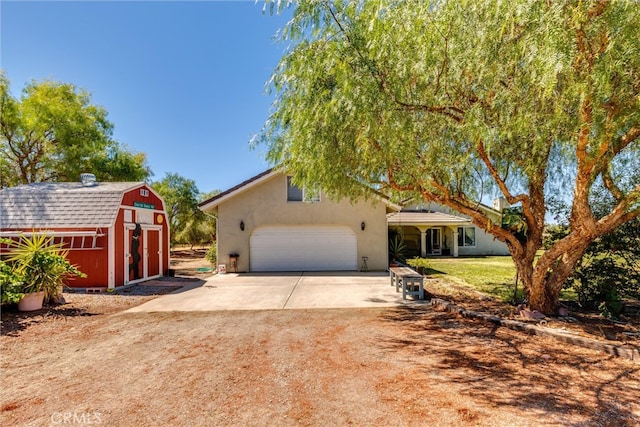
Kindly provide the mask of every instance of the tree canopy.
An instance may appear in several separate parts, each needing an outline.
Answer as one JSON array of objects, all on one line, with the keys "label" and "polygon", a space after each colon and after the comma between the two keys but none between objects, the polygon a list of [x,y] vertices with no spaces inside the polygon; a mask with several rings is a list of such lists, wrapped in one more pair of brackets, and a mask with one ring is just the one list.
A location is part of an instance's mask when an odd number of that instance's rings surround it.
[{"label": "tree canopy", "polygon": [[171,228],[171,235],[172,243],[178,242],[191,244],[214,241],[216,229],[216,223],[215,218],[209,216],[198,208],[198,203],[218,193],[220,191],[213,191],[201,194],[196,185],[195,181],[186,178],[176,173],[167,173],[162,180],[150,184],[162,197],[165,202],[165,206]]},{"label": "tree canopy", "polygon": [[12,96],[7,77],[0,73],[0,187],[46,181],[77,181],[81,172],[93,172],[100,181],[143,181],[151,175],[144,153],[132,152],[112,138],[113,124],[107,120],[107,113],[102,107],[92,104],[89,93],[70,84],[50,81],[32,82],[26,85],[20,99]]},{"label": "tree canopy", "polygon": [[[335,196],[361,196],[370,185],[402,201],[410,197],[441,203],[469,216],[474,223],[508,245],[532,307],[548,313],[556,308],[560,290],[591,241],[640,214],[640,187],[635,179],[640,172],[640,32],[640,2],[588,1],[545,2],[536,0],[484,1],[305,1],[296,2],[292,20],[282,32],[282,39],[291,44],[274,73],[269,85],[278,98],[258,140],[268,145],[268,158],[294,175],[295,179],[308,185],[320,185]],[[536,251],[541,248],[546,216],[553,197],[565,193],[571,201],[570,233],[550,247],[536,263]],[[520,206],[526,232],[524,236],[493,222],[477,203],[488,191],[504,197],[512,205]],[[616,202],[605,216],[595,216],[589,202],[590,189],[600,181]]]}]

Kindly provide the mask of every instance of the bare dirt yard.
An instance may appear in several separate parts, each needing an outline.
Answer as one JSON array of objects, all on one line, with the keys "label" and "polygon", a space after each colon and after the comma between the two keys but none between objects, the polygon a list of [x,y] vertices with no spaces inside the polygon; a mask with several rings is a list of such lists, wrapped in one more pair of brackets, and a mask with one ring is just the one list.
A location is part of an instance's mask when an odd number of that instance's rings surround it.
[{"label": "bare dirt yard", "polygon": [[69,303],[30,314],[20,314],[9,309],[2,312],[2,387],[0,423],[5,426],[96,425],[120,426],[299,425],[335,425],[628,426],[640,425],[640,364],[595,351],[465,318],[424,306],[415,308],[199,312],[195,313],[126,313],[122,311],[197,278],[178,277],[119,295],[64,294]]}]

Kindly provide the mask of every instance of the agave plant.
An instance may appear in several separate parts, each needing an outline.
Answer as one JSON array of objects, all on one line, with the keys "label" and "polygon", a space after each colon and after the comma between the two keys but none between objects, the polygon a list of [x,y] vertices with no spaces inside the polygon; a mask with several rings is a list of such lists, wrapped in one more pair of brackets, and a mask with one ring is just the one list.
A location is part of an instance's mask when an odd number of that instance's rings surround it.
[{"label": "agave plant", "polygon": [[44,291],[46,301],[61,294],[65,279],[72,276],[87,277],[77,267],[69,262],[67,258],[68,251],[63,249],[62,243],[53,243],[53,237],[45,234],[34,234],[30,236],[21,235],[19,241],[11,241],[9,256],[5,259],[11,266],[15,274],[23,278],[21,292],[30,293]]},{"label": "agave plant", "polygon": [[406,244],[403,238],[399,235],[395,235],[394,238],[389,240],[389,252],[392,260],[402,262],[405,260]]}]

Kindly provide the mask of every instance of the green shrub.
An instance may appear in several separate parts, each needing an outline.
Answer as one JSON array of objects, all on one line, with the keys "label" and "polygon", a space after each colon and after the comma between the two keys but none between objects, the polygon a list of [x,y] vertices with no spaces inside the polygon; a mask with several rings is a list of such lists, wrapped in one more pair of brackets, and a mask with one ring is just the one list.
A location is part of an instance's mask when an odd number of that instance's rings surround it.
[{"label": "green shrub", "polygon": [[23,278],[17,274],[13,270],[8,264],[0,260],[0,278],[1,300],[1,304],[12,304],[17,303],[24,297],[24,293],[22,291],[21,293]]},{"label": "green shrub", "polygon": [[622,267],[614,257],[602,254],[594,256],[586,254],[581,261],[574,274],[573,287],[577,294],[580,305],[586,308],[599,310],[605,317],[616,318],[623,312],[624,308],[620,295],[627,287],[631,279],[626,268]]},{"label": "green shrub", "polygon": [[214,243],[207,251],[205,255],[205,257],[211,264],[215,266],[217,262],[217,251],[216,246]]},{"label": "green shrub", "polygon": [[407,264],[417,270],[420,274],[424,274],[424,271],[430,268],[431,264],[431,262],[426,258],[421,258],[417,257],[415,258],[409,259],[407,260]]}]

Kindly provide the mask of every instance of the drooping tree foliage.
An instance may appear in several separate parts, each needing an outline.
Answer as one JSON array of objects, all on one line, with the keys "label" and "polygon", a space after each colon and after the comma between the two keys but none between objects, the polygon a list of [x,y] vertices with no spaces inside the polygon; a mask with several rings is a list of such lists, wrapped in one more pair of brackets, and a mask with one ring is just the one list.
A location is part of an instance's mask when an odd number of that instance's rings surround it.
[{"label": "drooping tree foliage", "polygon": [[[555,311],[560,290],[591,242],[640,214],[640,187],[632,182],[640,172],[640,2],[511,0],[507,1],[302,1],[296,2],[292,19],[281,34],[290,46],[273,75],[270,86],[277,96],[271,116],[257,139],[268,145],[268,159],[293,174],[299,183],[321,185],[327,192],[355,197],[366,193],[365,187],[372,186],[401,200],[410,197],[441,203],[469,216],[472,221],[508,246],[532,307],[547,313]],[[554,244],[535,262],[536,251],[541,248],[545,219],[551,201],[566,193],[571,203],[568,235]],[[478,205],[478,200],[491,189],[519,208],[524,224],[514,229],[494,223]],[[596,217],[588,200],[592,187],[598,179],[615,202],[606,214]]]},{"label": "drooping tree foliage", "polygon": [[54,181],[62,182],[77,181],[81,172],[93,172],[100,181],[142,181],[149,177],[151,173],[144,154],[130,151],[123,145],[112,139],[113,124],[107,120],[107,113],[102,107],[92,104],[89,93],[70,84],[49,81],[33,82],[26,85],[20,98],[15,98],[10,91],[8,79],[0,72],[0,187],[4,187],[35,182]]}]

